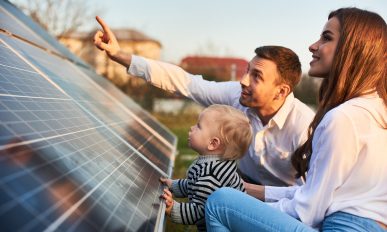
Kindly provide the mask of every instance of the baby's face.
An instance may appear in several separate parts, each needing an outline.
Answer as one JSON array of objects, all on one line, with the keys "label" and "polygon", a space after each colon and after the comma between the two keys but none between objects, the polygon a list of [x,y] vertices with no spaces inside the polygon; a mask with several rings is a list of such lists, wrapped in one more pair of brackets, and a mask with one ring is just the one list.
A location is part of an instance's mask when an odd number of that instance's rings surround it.
[{"label": "baby's face", "polygon": [[189,146],[200,154],[206,154],[212,138],[216,135],[218,138],[218,127],[216,121],[216,116],[217,116],[215,111],[205,110],[200,114],[198,119],[197,124],[193,125],[189,131],[188,142]]}]

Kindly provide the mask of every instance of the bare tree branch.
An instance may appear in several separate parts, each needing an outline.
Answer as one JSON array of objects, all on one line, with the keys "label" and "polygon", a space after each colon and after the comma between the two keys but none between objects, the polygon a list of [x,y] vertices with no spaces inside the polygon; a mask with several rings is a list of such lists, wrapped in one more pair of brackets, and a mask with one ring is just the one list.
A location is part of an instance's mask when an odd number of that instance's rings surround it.
[{"label": "bare tree branch", "polygon": [[34,21],[40,25],[51,34],[59,38],[63,36],[77,31],[88,23],[93,21],[94,16],[98,14],[101,10],[96,9],[94,5],[91,8],[88,1],[66,0],[30,0],[26,1],[20,0],[14,0],[13,3],[21,9],[25,13],[31,17]]}]

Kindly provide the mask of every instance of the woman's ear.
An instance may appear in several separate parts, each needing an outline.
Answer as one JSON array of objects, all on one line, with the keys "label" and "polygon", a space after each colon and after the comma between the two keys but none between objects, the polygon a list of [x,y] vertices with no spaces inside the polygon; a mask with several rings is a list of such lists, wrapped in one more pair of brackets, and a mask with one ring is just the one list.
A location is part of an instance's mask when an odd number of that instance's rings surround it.
[{"label": "woman's ear", "polygon": [[220,139],[218,137],[214,137],[212,138],[211,138],[210,142],[207,148],[210,151],[216,150],[216,149],[220,148],[221,144]]}]

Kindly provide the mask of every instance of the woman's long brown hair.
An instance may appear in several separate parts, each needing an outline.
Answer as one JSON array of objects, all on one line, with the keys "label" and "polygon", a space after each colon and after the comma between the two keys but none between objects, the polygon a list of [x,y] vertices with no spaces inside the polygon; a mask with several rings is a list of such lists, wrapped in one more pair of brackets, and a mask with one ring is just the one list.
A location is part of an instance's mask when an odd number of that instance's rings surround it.
[{"label": "woman's long brown hair", "polygon": [[[377,91],[378,95],[383,99],[385,106],[387,106],[387,85],[386,72],[387,31],[386,24],[382,17],[375,13],[355,8],[342,8],[330,13],[328,19],[335,17],[339,20],[340,26],[340,36],[333,61],[331,70],[327,78],[323,80],[319,93],[319,102],[316,114],[308,129],[308,138],[306,142],[296,150],[292,157],[292,163],[297,172],[297,177],[304,177],[309,165],[311,155],[313,151],[312,142],[315,130],[327,112],[348,100]],[[384,122],[384,128],[386,128],[386,122]]]}]

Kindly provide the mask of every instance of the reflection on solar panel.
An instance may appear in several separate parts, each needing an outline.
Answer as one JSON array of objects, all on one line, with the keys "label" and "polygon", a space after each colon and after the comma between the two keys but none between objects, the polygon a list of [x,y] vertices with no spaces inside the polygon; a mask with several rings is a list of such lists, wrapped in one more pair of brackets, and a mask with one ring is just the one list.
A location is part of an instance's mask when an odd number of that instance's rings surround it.
[{"label": "reflection on solar panel", "polygon": [[164,215],[164,207],[159,198],[162,188],[158,180],[159,176],[171,176],[176,144],[176,137],[121,92],[77,58],[40,31],[36,33],[36,26],[7,1],[1,1],[0,16],[1,21],[0,44],[0,223],[1,231],[157,231],[163,229]]}]

